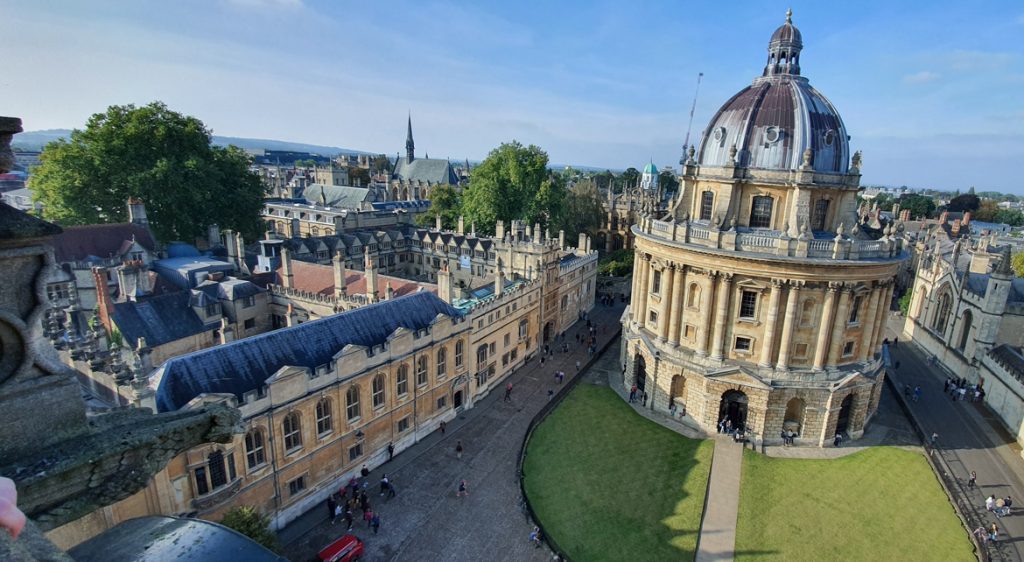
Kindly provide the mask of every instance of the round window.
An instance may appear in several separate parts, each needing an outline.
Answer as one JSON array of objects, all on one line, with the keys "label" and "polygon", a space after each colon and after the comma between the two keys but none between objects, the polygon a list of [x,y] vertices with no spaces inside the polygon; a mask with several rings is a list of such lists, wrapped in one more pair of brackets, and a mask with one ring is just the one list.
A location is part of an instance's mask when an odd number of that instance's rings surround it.
[{"label": "round window", "polygon": [[831,146],[835,139],[835,132],[832,130],[828,130],[824,136],[824,142],[826,146]]},{"label": "round window", "polygon": [[765,140],[770,143],[777,142],[781,136],[781,132],[779,128],[774,126],[772,127],[768,127],[765,131]]},{"label": "round window", "polygon": [[715,141],[722,141],[725,136],[725,127],[719,127],[715,129],[713,134]]}]

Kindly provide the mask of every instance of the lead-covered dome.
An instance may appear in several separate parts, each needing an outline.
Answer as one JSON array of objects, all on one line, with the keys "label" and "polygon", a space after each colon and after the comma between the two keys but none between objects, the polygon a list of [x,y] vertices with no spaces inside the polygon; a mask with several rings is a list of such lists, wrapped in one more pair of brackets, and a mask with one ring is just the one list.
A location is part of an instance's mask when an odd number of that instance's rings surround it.
[{"label": "lead-covered dome", "polygon": [[844,173],[848,171],[850,154],[847,132],[838,112],[828,99],[810,85],[806,78],[800,76],[799,60],[802,43],[800,32],[791,22],[791,12],[787,12],[787,22],[774,32],[769,44],[769,56],[763,75],[731,98],[717,112],[704,132],[698,157],[700,166],[730,166],[735,157],[735,165],[761,169],[794,170],[802,166],[805,152],[809,147],[814,169],[819,172]]}]

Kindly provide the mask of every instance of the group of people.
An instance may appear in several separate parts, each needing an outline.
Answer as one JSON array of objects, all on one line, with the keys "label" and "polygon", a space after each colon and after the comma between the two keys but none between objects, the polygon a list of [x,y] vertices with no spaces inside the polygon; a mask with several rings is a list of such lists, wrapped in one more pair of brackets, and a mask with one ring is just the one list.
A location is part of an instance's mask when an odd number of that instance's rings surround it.
[{"label": "group of people", "polygon": [[745,428],[743,423],[738,423],[734,425],[731,419],[727,416],[723,416],[717,425],[719,434],[727,434],[732,436],[735,442],[746,442]]},{"label": "group of people", "polygon": [[[362,518],[376,535],[381,525],[381,519],[379,514],[373,511],[367,492],[369,485],[368,479],[369,470],[365,464],[361,470],[361,478],[351,478],[348,484],[340,488],[338,492],[329,496],[326,503],[332,526],[341,518],[347,526],[347,530],[351,531],[354,525],[356,510],[360,511]],[[385,473],[381,480],[380,488],[382,497],[387,493],[389,499],[396,495],[393,485]]]},{"label": "group of people", "polygon": [[979,385],[969,383],[966,378],[955,378],[947,377],[944,386],[944,392],[950,395],[951,399],[955,401],[979,401],[984,397],[985,393],[984,389]]},{"label": "group of people", "polygon": [[993,513],[998,517],[1008,516],[1011,512],[1012,500],[1010,495],[1003,499],[997,499],[994,495],[990,495],[985,501],[985,506],[987,510]]},{"label": "group of people", "polygon": [[905,384],[903,393],[905,398],[914,402],[920,401],[919,400],[922,392],[920,386],[916,386],[912,388],[909,384]]},{"label": "group of people", "polygon": [[646,404],[648,396],[646,391],[641,391],[636,384],[633,384],[630,391],[629,398],[629,402],[632,403],[642,400],[642,404],[646,407]]},{"label": "group of people", "polygon": [[784,447],[787,447],[795,444],[795,437],[798,436],[796,432],[791,430],[783,429],[780,433],[780,437],[782,438]]}]

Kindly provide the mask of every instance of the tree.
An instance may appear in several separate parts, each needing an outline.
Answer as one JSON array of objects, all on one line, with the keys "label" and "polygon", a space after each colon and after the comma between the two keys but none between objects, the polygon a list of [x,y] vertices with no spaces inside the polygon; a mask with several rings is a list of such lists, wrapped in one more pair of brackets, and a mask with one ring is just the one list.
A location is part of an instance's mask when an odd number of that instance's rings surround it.
[{"label": "tree", "polygon": [[390,171],[391,167],[391,163],[387,156],[383,154],[375,156],[371,164],[371,170],[375,173],[380,173]]},{"label": "tree", "polygon": [[566,198],[565,211],[560,222],[556,223],[558,228],[565,231],[568,240],[574,240],[578,238],[579,233],[584,232],[593,235],[600,226],[604,215],[604,211],[601,198],[596,185],[594,181],[588,179],[578,182],[569,190]]},{"label": "tree", "polygon": [[357,167],[348,167],[347,170],[349,177],[349,185],[357,185],[365,186],[369,184],[370,180],[370,173],[368,169]]},{"label": "tree", "polygon": [[276,534],[270,529],[270,518],[250,506],[237,506],[227,511],[220,524],[235,530],[274,552],[279,552],[280,548],[278,543]]},{"label": "tree", "polygon": [[542,149],[533,145],[525,147],[515,140],[493,149],[480,165],[474,168],[468,187],[463,194],[463,214],[483,232],[493,232],[497,220],[502,220],[507,223],[515,218],[541,222],[544,227],[561,210],[550,206],[558,206],[564,198],[564,184],[547,170],[548,156]]},{"label": "tree", "polygon": [[959,212],[976,211],[980,206],[980,200],[978,196],[972,193],[966,193],[968,194],[959,195],[953,198],[946,207],[949,212]]},{"label": "tree", "polygon": [[431,192],[430,197],[431,205],[429,209],[417,217],[416,221],[420,226],[431,227],[436,224],[436,217],[440,215],[443,229],[452,229],[456,227],[462,206],[461,195],[453,186],[443,184],[435,187]]},{"label": "tree", "polygon": [[904,195],[899,199],[899,203],[902,209],[906,209],[910,210],[911,219],[916,219],[920,217],[926,218],[930,218],[934,212],[936,207],[935,202],[931,197],[920,195]]},{"label": "tree", "polygon": [[312,159],[297,159],[293,162],[293,166],[297,168],[315,168],[317,164],[316,160]]},{"label": "tree", "polygon": [[999,209],[993,217],[992,222],[1001,223],[1016,227],[1024,226],[1024,213],[1015,209]]},{"label": "tree", "polygon": [[669,171],[661,171],[659,174],[659,185],[664,192],[674,192],[678,190],[679,183],[675,174]]},{"label": "tree", "polygon": [[907,316],[908,314],[913,292],[911,287],[902,295],[898,301],[899,308],[903,316]]},{"label": "tree", "polygon": [[641,173],[636,168],[630,167],[623,172],[618,178],[618,182],[624,189],[633,187],[638,183]]},{"label": "tree", "polygon": [[262,231],[263,187],[258,176],[249,170],[250,157],[238,147],[216,147],[211,144],[211,133],[198,119],[172,111],[159,101],[143,107],[113,106],[90,117],[84,130],[74,130],[68,140],[63,139],[47,144],[40,158],[41,162],[30,181],[36,200],[43,204],[45,218],[65,225],[123,222],[127,219],[126,201],[133,197],[144,200],[152,228],[159,239],[190,241],[205,235],[207,226],[214,223],[239,231],[248,238],[257,238]]}]

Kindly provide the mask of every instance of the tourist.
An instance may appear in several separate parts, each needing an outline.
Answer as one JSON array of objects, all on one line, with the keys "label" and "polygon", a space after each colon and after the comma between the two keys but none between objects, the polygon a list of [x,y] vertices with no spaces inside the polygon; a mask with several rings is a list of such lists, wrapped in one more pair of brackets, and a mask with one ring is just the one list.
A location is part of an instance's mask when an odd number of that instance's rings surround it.
[{"label": "tourist", "polygon": [[947,375],[944,385],[944,392],[948,392],[951,384],[951,379]]},{"label": "tourist", "polygon": [[966,392],[966,388],[965,387],[961,387],[958,391],[958,400],[963,401],[965,397]]},{"label": "tourist", "polygon": [[783,441],[784,447],[788,447],[789,445],[789,440],[787,432],[783,429],[780,433],[780,437],[781,437]]},{"label": "tourist", "polygon": [[982,543],[986,543],[988,539],[988,534],[984,526],[979,526],[972,532]]},{"label": "tourist", "polygon": [[910,399],[912,390],[909,384],[905,384],[904,389],[904,396],[906,399]]},{"label": "tourist", "polygon": [[564,371],[559,371],[558,374],[558,380],[559,384],[562,384],[564,380],[565,375]]},{"label": "tourist", "polygon": [[366,511],[370,509],[370,505],[367,494],[364,492],[362,492],[359,499],[359,506],[361,510],[365,513]]},{"label": "tourist", "polygon": [[389,481],[387,476],[386,473],[382,475],[380,482],[380,496],[383,497],[387,491],[389,486]]},{"label": "tourist", "polygon": [[347,528],[348,532],[352,530],[354,518],[351,509],[346,509],[344,513],[344,519],[346,523]]},{"label": "tourist", "polygon": [[555,393],[553,389],[548,389],[547,394],[548,399],[549,401],[552,400]]},{"label": "tourist", "polygon": [[840,433],[836,433],[834,439],[834,447],[838,447],[841,445],[842,439],[843,439],[841,434]]},{"label": "tourist", "polygon": [[725,432],[725,428],[727,419],[724,415],[720,420],[717,427],[718,429],[718,433],[721,434]]},{"label": "tourist", "polygon": [[579,360],[576,360],[575,365],[576,369],[576,373],[580,371],[580,365],[581,365]]},{"label": "tourist", "polygon": [[442,435],[444,435],[446,430],[446,423],[445,421],[441,421],[439,426],[441,431]]},{"label": "tourist", "polygon": [[930,444],[933,448],[937,445],[937,441],[939,436],[937,432],[933,432],[933,433],[930,438]]},{"label": "tourist", "polygon": [[370,522],[374,534],[377,535],[381,522],[379,514],[374,513]]},{"label": "tourist", "polygon": [[997,524],[993,522],[991,525],[990,530],[989,540],[993,542],[997,541],[998,533],[998,529]]},{"label": "tourist", "polygon": [[731,419],[726,419],[725,422],[724,428],[724,432],[727,434],[732,434],[733,432],[733,427]]},{"label": "tourist", "polygon": [[972,470],[970,473],[970,477],[968,483],[968,488],[972,488],[975,486],[977,477],[976,472]]},{"label": "tourist", "polygon": [[389,442],[387,449],[389,458],[388,459],[389,461],[393,459],[395,448],[393,444],[393,442]]},{"label": "tourist", "polygon": [[921,395],[921,390],[920,386],[916,386],[914,387],[913,396],[913,401],[917,403]]},{"label": "tourist", "polygon": [[363,512],[363,518],[367,525],[369,527],[373,518],[374,512],[370,509],[368,509]]},{"label": "tourist", "polygon": [[536,525],[530,533],[530,541],[535,544],[535,548],[541,548],[540,529]]},{"label": "tourist", "polygon": [[460,439],[459,441],[458,439],[455,449],[457,456],[458,460],[462,458],[463,450],[463,446]]},{"label": "tourist", "polygon": [[985,501],[985,507],[987,511],[993,511],[995,507],[996,500],[994,495],[990,495]]},{"label": "tourist", "polygon": [[335,507],[331,520],[331,524],[334,525],[338,517],[343,517],[343,510],[342,505],[338,504]]},{"label": "tourist", "polygon": [[388,485],[388,491],[386,499],[390,500],[392,498],[396,497],[397,494],[396,487],[393,480],[391,480]]},{"label": "tourist", "polygon": [[648,398],[646,391],[644,391],[642,395],[642,401],[643,407],[646,407],[646,405]]},{"label": "tourist", "polygon": [[504,397],[504,401],[507,402],[511,401],[511,396],[513,388],[512,382],[508,382],[510,383],[507,383]]},{"label": "tourist", "polygon": [[466,481],[464,479],[460,481],[457,493],[457,497],[460,497],[464,495],[468,496]]},{"label": "tourist", "polygon": [[631,388],[629,396],[629,402],[631,403],[635,402],[636,397],[638,389],[637,385],[635,383]]},{"label": "tourist", "polygon": [[899,341],[898,337],[894,337],[893,344],[893,348],[897,348],[898,346]]},{"label": "tourist", "polygon": [[997,511],[997,516],[1009,516],[1011,512],[1012,500],[1010,496],[1007,496],[1003,501],[1003,505],[1001,510]]},{"label": "tourist", "polygon": [[333,525],[334,519],[336,516],[337,503],[332,495],[327,498],[327,503],[328,515]]}]

